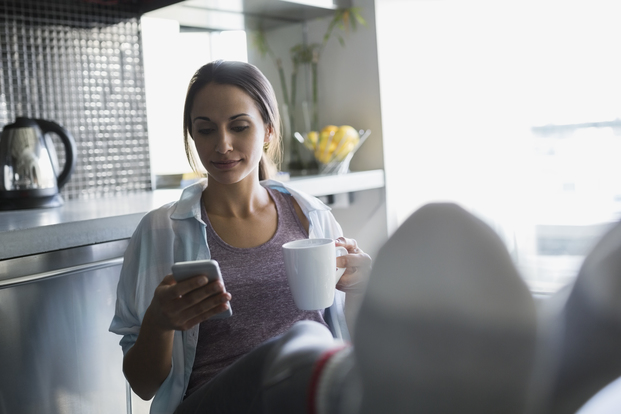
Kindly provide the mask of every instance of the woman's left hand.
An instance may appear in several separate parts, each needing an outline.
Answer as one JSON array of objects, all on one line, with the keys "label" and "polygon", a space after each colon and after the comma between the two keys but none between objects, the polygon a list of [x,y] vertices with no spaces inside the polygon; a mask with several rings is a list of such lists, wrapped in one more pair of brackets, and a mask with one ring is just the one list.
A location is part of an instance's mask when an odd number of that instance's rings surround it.
[{"label": "woman's left hand", "polygon": [[348,255],[337,257],[337,267],[347,268],[337,284],[336,288],[347,293],[352,293],[363,290],[363,287],[371,272],[372,260],[370,256],[362,251],[357,245],[356,240],[343,237],[339,237],[335,241],[336,246],[341,246],[347,248]]}]

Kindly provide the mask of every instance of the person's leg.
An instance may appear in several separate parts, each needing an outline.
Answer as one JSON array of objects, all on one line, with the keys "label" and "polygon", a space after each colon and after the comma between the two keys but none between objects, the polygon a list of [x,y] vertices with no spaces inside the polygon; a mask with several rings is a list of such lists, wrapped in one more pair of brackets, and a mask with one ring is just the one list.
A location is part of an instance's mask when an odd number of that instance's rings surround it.
[{"label": "person's leg", "polygon": [[320,361],[325,358],[325,364],[315,364],[315,374],[311,382],[309,393],[309,414],[360,414],[362,399],[362,384],[354,352],[353,346],[349,346],[333,352],[325,352]]},{"label": "person's leg", "polygon": [[536,332],[536,313],[532,295],[521,278],[501,240],[488,225],[457,205],[440,203],[424,206],[409,217],[390,238],[378,253],[357,319],[353,337],[357,367],[362,382],[363,396],[360,413],[458,413],[495,414],[524,413],[530,377],[534,363]]},{"label": "person's leg", "polygon": [[271,352],[266,362],[263,380],[263,401],[265,412],[270,414],[291,413],[307,413],[314,403],[313,396],[316,383],[326,362],[337,352],[347,346],[343,342],[335,340],[328,329],[322,325],[308,321],[303,321],[298,323],[282,336],[272,348]]},{"label": "person's leg", "polygon": [[556,325],[555,332],[550,329],[545,333],[550,344],[548,358],[553,361],[548,365],[548,372],[540,373],[549,377],[550,391],[548,406],[543,404],[539,412],[561,414],[575,412],[604,387],[621,376],[621,223],[618,223],[601,238],[584,260],[574,284],[566,290],[547,300],[553,305],[561,303],[562,307],[548,323]]},{"label": "person's leg", "polygon": [[310,381],[314,371],[315,364],[326,351],[343,348],[343,344],[333,338],[329,330],[319,323],[310,321],[299,321],[285,333],[264,343],[221,372],[218,376],[194,392],[176,409],[175,414],[203,413],[233,414],[246,413],[252,414],[259,413],[277,414],[282,413],[306,413],[309,399],[308,394]]},{"label": "person's leg", "polygon": [[278,337],[267,341],[225,369],[217,376],[194,392],[182,402],[174,414],[207,413],[213,413],[218,414],[233,413],[262,413],[261,382],[264,364],[267,356],[278,341]]}]

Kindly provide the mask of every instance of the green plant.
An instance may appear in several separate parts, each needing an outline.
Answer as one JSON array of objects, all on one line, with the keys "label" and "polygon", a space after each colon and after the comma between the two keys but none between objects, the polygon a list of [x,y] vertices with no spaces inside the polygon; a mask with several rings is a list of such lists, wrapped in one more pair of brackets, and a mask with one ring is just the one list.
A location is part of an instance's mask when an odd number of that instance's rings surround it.
[{"label": "green plant", "polygon": [[[277,57],[267,42],[265,31],[261,29],[255,31],[251,34],[252,44],[263,57],[269,56],[277,68],[283,95],[283,103],[287,106],[289,115],[287,120],[292,132],[295,127],[295,111],[298,77],[298,73],[301,65],[310,65],[312,88],[312,115],[311,130],[319,131],[318,110],[318,65],[322,52],[333,36],[337,37],[341,46],[345,46],[345,40],[342,33],[356,30],[359,23],[366,26],[366,22],[360,13],[360,7],[350,7],[336,10],[320,43],[307,44],[303,43],[297,44],[290,48],[289,53],[292,64],[292,68],[290,80],[290,91],[287,85],[287,81],[281,58]],[[295,152],[299,150],[297,145],[293,145]]]}]

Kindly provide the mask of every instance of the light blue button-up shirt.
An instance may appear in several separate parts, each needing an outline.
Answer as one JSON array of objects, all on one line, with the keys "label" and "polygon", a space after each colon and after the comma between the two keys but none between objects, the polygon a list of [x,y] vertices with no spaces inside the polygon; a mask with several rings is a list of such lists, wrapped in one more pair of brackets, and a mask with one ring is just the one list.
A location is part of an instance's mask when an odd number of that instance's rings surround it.
[{"label": "light blue button-up shirt", "polygon": [[[124,261],[117,290],[116,311],[109,330],[122,336],[120,343],[124,354],[133,346],[137,338],[144,315],[153,297],[155,289],[166,275],[171,273],[171,267],[176,262],[208,259],[211,257],[204,223],[201,219],[201,195],[207,184],[206,178],[186,188],[178,201],[170,203],[150,212],[142,219],[132,237],[124,256]],[[151,404],[151,414],[168,414],[173,412],[183,399],[189,380],[194,361],[199,329],[198,325],[186,331],[176,331],[174,335],[171,369],[168,376],[160,387]],[[263,186],[291,194],[298,203],[309,222],[309,238],[336,238],[342,236],[342,229],[326,205],[316,198],[297,191],[276,180],[261,181]],[[350,340],[344,316],[344,293],[337,290],[334,304],[326,311],[324,316],[335,337]]]}]

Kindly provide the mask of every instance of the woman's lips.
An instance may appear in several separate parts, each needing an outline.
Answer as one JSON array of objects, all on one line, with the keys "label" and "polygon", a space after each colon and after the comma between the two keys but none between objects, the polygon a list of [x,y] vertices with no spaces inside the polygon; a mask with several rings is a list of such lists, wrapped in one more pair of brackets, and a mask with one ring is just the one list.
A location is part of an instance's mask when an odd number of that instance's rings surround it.
[{"label": "woman's lips", "polygon": [[232,169],[233,168],[241,162],[240,160],[229,160],[227,161],[212,161],[212,163],[217,169],[224,170]]}]

